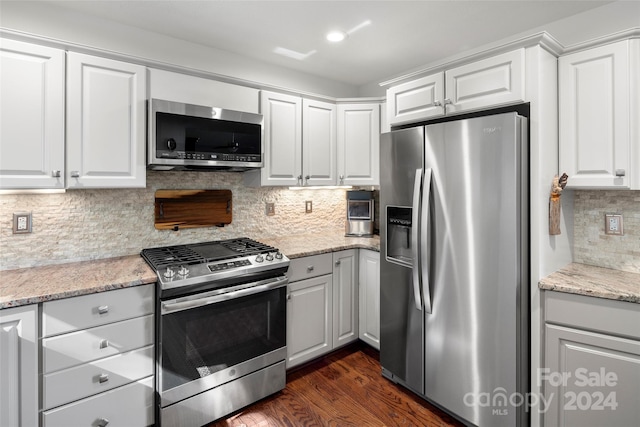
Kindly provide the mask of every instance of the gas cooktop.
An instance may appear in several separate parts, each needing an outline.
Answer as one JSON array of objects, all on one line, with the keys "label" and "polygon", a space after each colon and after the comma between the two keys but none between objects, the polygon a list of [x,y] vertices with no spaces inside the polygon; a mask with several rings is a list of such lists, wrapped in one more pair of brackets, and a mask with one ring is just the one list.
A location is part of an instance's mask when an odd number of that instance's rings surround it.
[{"label": "gas cooktop", "polygon": [[141,255],[151,267],[155,270],[162,289],[198,284],[233,278],[241,279],[242,276],[273,270],[287,270],[289,263],[289,259],[273,247],[248,238],[247,237],[191,244],[142,249]]}]

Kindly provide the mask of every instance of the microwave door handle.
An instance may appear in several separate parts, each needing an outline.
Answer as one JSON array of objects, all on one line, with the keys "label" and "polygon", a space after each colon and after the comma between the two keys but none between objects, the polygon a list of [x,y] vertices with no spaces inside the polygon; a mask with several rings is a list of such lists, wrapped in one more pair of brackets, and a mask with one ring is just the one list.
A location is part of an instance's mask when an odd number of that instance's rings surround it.
[{"label": "microwave door handle", "polygon": [[418,310],[422,311],[422,304],[420,276],[420,237],[419,233],[420,211],[422,193],[423,173],[423,169],[416,169],[415,173],[412,212],[411,235],[412,272],[412,279],[415,305]]},{"label": "microwave door handle", "polygon": [[432,314],[432,309],[430,287],[430,236],[430,214],[431,192],[432,172],[432,168],[426,168],[423,180],[423,197],[421,209],[420,228],[420,261],[421,271],[422,291],[425,313]]},{"label": "microwave door handle", "polygon": [[229,300],[283,287],[287,285],[288,281],[288,277],[284,276],[276,280],[254,286],[212,296],[198,297],[197,295],[192,298],[182,299],[180,302],[168,301],[161,303],[161,315],[184,310],[200,307]]}]

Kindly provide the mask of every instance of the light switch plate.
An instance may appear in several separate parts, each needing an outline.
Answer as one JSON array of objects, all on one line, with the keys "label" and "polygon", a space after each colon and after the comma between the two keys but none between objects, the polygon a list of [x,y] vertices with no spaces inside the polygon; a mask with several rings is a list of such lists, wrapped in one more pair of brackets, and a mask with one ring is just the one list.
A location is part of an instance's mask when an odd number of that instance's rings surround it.
[{"label": "light switch plate", "polygon": [[20,213],[13,213],[13,233],[15,234],[32,233],[32,212],[22,212]]},{"label": "light switch plate", "polygon": [[308,200],[310,201],[305,201],[305,213],[312,213],[312,201]]},{"label": "light switch plate", "polygon": [[623,216],[620,214],[605,214],[605,234],[610,235],[623,235]]}]

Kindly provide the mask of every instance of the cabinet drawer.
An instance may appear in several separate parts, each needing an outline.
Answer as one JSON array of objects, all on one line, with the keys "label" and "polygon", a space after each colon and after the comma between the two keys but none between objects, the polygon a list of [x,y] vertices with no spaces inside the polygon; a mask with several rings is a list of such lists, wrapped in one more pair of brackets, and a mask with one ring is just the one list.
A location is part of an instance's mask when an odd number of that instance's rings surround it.
[{"label": "cabinet drawer", "polygon": [[154,284],[82,296],[43,303],[42,314],[42,336],[46,337],[76,330],[89,328],[153,313],[154,307]]},{"label": "cabinet drawer", "polygon": [[81,331],[74,332],[42,340],[42,348],[43,370],[45,374],[132,350],[152,344],[154,337],[154,318],[152,314],[142,317]]},{"label": "cabinet drawer", "polygon": [[545,291],[545,319],[546,323],[552,323],[619,336],[628,337],[635,339],[640,339],[640,304],[622,301],[549,291]]},{"label": "cabinet drawer", "polygon": [[154,421],[154,409],[153,405],[154,395],[153,376],[104,393],[48,411],[44,411],[42,417],[42,427],[96,426],[101,425],[101,418],[103,426],[107,421],[109,427],[142,427],[152,425]]},{"label": "cabinet drawer", "polygon": [[315,255],[291,260],[288,272],[289,280],[291,282],[332,273],[332,253],[327,253],[325,254]]},{"label": "cabinet drawer", "polygon": [[121,354],[43,376],[43,390],[44,408],[49,409],[118,387],[143,378],[153,375],[154,365],[154,346],[149,346],[144,348]]}]

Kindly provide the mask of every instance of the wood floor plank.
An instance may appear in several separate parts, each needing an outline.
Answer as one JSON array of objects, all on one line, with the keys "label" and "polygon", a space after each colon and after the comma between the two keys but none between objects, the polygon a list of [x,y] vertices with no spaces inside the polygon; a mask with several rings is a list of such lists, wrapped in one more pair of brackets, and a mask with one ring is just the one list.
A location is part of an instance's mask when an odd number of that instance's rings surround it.
[{"label": "wood floor plank", "polygon": [[409,391],[382,377],[377,351],[360,342],[339,350],[302,367],[287,373],[287,384],[285,389],[229,416],[208,425],[207,427],[292,427],[399,426],[452,427],[461,427],[461,423]]}]

